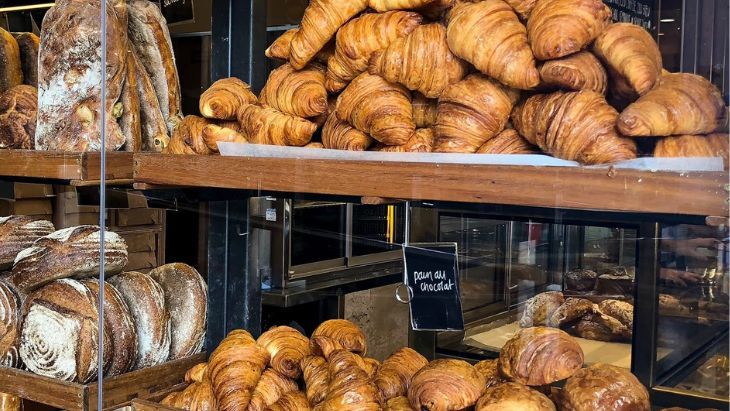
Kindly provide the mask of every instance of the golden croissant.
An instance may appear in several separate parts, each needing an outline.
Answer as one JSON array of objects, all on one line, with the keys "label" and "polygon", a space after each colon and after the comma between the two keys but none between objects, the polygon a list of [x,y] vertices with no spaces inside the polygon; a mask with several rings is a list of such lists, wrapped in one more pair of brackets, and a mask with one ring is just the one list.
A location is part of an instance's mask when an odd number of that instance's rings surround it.
[{"label": "golden croissant", "polygon": [[418,13],[401,11],[392,11],[384,13],[374,13],[364,14],[352,20],[346,24],[338,31],[335,52],[328,62],[326,85],[328,91],[337,92],[346,87],[349,82],[360,74],[367,70],[371,53],[384,49],[395,40],[409,34],[421,23],[422,18]]},{"label": "golden croissant", "polygon": [[452,8],[455,4],[457,0],[435,0],[416,10],[428,19],[432,21],[439,21],[443,20],[444,14]]},{"label": "golden croissant", "polygon": [[414,122],[417,128],[425,128],[433,126],[436,122],[438,112],[437,107],[438,100],[434,99],[428,99],[420,93],[415,92],[412,99],[413,115]]},{"label": "golden croissant", "polygon": [[521,89],[530,89],[538,85],[540,80],[533,55],[528,44],[526,28],[519,20],[513,9],[502,0],[486,0],[476,3],[459,3],[449,12],[448,33],[448,45],[455,54],[471,63],[481,72],[511,87]]},{"label": "golden croissant", "polygon": [[593,49],[597,56],[609,66],[613,71],[624,79],[638,95],[643,95],[652,89],[661,76],[662,68],[662,57],[658,46],[650,33],[640,26],[628,23],[614,23],[601,33],[594,42]]},{"label": "golden croissant", "polygon": [[219,153],[218,144],[220,142],[247,143],[247,139],[235,129],[221,126],[222,125],[210,124],[204,127],[202,131],[203,140],[208,148],[212,153]]},{"label": "golden croissant", "polygon": [[258,338],[257,343],[269,351],[271,358],[271,367],[282,375],[296,380],[301,374],[301,360],[306,356],[310,355],[309,340],[308,338],[295,329],[287,326],[280,326],[276,327],[272,327]]},{"label": "golden croissant", "polygon": [[461,410],[473,406],[485,390],[485,378],[471,365],[463,360],[449,359],[438,359],[429,363],[414,375],[408,392],[408,396],[411,406],[416,410]]},{"label": "golden croissant", "polygon": [[238,115],[238,119],[241,126],[242,134],[246,136],[249,142],[255,144],[263,144],[289,146],[303,146],[310,142],[313,135],[317,128],[316,124],[296,116],[287,115],[273,108],[251,105],[244,108]]},{"label": "golden croissant", "polygon": [[411,406],[409,401],[407,397],[403,396],[398,396],[400,397],[395,397],[388,400],[387,401],[383,410],[386,411],[415,411]]},{"label": "golden croissant", "polygon": [[584,90],[575,92],[558,92],[532,96],[516,107],[512,114],[512,122],[518,133],[545,152],[559,158],[576,161],[586,164],[596,164],[609,163],[636,158],[636,145],[632,140],[622,137],[616,130],[615,124],[618,113],[608,104],[603,96],[593,91]]},{"label": "golden croissant", "polygon": [[462,81],[451,86],[444,92],[439,101],[437,122],[434,127],[435,141],[434,152],[452,152],[473,153],[487,141],[495,136],[504,129],[508,121],[510,113],[519,95],[517,91],[508,88],[480,74],[473,74],[468,76]]},{"label": "golden croissant", "polygon": [[544,86],[552,88],[572,90],[592,90],[601,94],[605,94],[608,80],[606,71],[598,59],[591,53],[587,51],[582,51],[562,58],[547,61],[539,67],[540,77]]},{"label": "golden croissant", "polygon": [[185,375],[185,381],[189,383],[196,382],[202,382],[206,375],[208,368],[207,363],[201,363],[196,365],[187,371]]},{"label": "golden croissant", "polygon": [[369,73],[379,75],[389,82],[402,84],[411,90],[417,91],[429,98],[438,98],[446,87],[462,79],[466,72],[466,67],[450,50],[446,40],[446,29],[439,22],[418,27],[406,36],[395,40],[384,50],[374,52],[370,58]]},{"label": "golden croissant", "polygon": [[483,360],[475,364],[474,366],[479,373],[485,378],[486,382],[485,386],[488,388],[494,386],[501,384],[505,381],[504,380],[499,372],[498,361],[497,359],[491,359],[487,360]]},{"label": "golden croissant", "polygon": [[290,43],[290,64],[297,70],[304,68],[331,39],[342,25],[367,8],[367,0],[311,0],[305,11],[298,30],[293,36]]},{"label": "golden croissant", "polygon": [[308,411],[311,409],[305,394],[300,391],[290,391],[282,396],[278,401],[267,408],[266,411]]},{"label": "golden croissant", "polygon": [[208,118],[224,120],[235,120],[238,112],[247,105],[254,104],[257,102],[257,98],[251,91],[249,85],[237,78],[232,77],[216,81],[208,90],[201,95],[199,103],[200,112],[204,117]]},{"label": "golden croissant", "polygon": [[579,51],[589,45],[611,22],[611,10],[600,0],[538,0],[530,15],[527,24],[528,39],[535,57],[540,60],[548,60],[563,57]]},{"label": "golden croissant", "polygon": [[406,396],[414,374],[429,363],[426,358],[411,348],[405,347],[395,352],[383,362],[375,377],[374,382],[380,390],[384,401],[400,396]]},{"label": "golden croissant", "polygon": [[[276,39],[265,51],[266,57],[279,60],[288,61],[290,56],[291,42],[298,30],[295,28],[293,29],[289,29]],[[323,64],[327,64],[328,59],[334,52],[334,45],[330,42],[319,52],[315,56],[314,60]]]},{"label": "golden croissant", "polygon": [[278,372],[270,368],[263,372],[253,392],[247,411],[263,411],[268,407],[276,402],[285,394],[289,392],[298,390],[298,386],[295,381],[278,373]]},{"label": "golden croissant", "polygon": [[187,115],[175,129],[168,145],[163,149],[163,153],[170,154],[198,154],[203,155],[212,154],[203,137],[203,129],[210,124],[209,120],[195,116]]},{"label": "golden croissant", "polygon": [[484,154],[534,154],[539,153],[539,149],[525,139],[514,129],[506,129],[493,138],[484,143],[477,151],[477,153]]},{"label": "golden croissant", "polygon": [[243,330],[235,330],[230,333],[211,354],[209,361],[208,370],[219,409],[223,411],[233,411],[247,409],[253,393],[270,358],[268,351],[258,345],[250,334]]},{"label": "golden croissant", "polygon": [[389,10],[393,10],[416,9],[428,5],[435,0],[369,0],[368,4],[370,8],[371,8],[379,12],[384,12]]},{"label": "golden croissant", "polygon": [[329,370],[331,377],[326,398],[313,409],[325,411],[344,411],[348,410],[355,411],[381,411],[381,399],[377,388],[365,371],[357,364],[356,355],[346,350],[339,350],[332,353],[329,360]]},{"label": "golden croissant", "polygon": [[377,140],[388,145],[398,145],[405,144],[415,131],[415,125],[413,121],[410,92],[401,85],[389,83],[379,76],[363,73],[351,82],[338,98],[336,110],[337,116],[340,120],[345,121]]},{"label": "golden croissant", "polygon": [[[346,350],[363,355],[367,353],[367,344],[365,336],[359,327],[351,321],[342,319],[332,319],[322,323],[316,328],[312,334],[312,338],[320,336],[330,338],[336,341]],[[321,353],[320,347],[312,340],[311,347],[312,353],[316,354]]]},{"label": "golden croissant", "polygon": [[434,140],[433,130],[430,128],[423,128],[417,130],[411,138],[404,145],[396,146],[390,146],[379,144],[376,146],[374,150],[388,152],[433,152]]},{"label": "golden croissant", "polygon": [[374,140],[366,134],[354,128],[347,123],[339,120],[334,112],[329,116],[322,129],[322,141],[324,148],[345,150],[358,151],[362,151],[366,150],[373,144]]},{"label": "golden croissant", "polygon": [[617,125],[620,132],[628,136],[663,136],[687,134],[706,134],[714,132],[726,122],[727,111],[722,96],[715,86],[703,77],[687,73],[665,74],[660,80],[657,86],[642,96],[635,102],[630,105],[620,114]]},{"label": "golden croissant", "polygon": [[326,112],[328,106],[327,91],[324,86],[325,76],[325,68],[315,63],[301,70],[294,70],[290,64],[285,64],[273,70],[270,74],[266,84],[260,93],[259,102],[263,105],[272,107],[286,114],[301,117],[314,117]]},{"label": "golden croissant", "polygon": [[487,389],[483,396],[480,398],[475,407],[475,411],[555,411],[556,408],[552,401],[545,395],[537,391],[518,383],[508,382]]},{"label": "golden croissant", "polygon": [[502,375],[509,380],[526,385],[534,386],[545,385],[568,378],[583,367],[584,357],[583,351],[575,339],[562,330],[545,327],[532,327],[522,329],[505,343],[500,353],[499,360],[499,368]]},{"label": "golden croissant", "polygon": [[322,356],[307,356],[302,360],[301,364],[306,390],[306,396],[310,404],[314,406],[320,403],[326,396],[330,380],[329,367],[327,362]]},{"label": "golden croissant", "polygon": [[654,157],[722,157],[726,168],[728,165],[728,157],[730,153],[730,142],[728,134],[717,133],[719,134],[699,135],[688,135],[668,137],[660,139],[657,143],[654,152]]},{"label": "golden croissant", "polygon": [[507,4],[509,4],[521,18],[523,20],[527,20],[529,17],[537,1],[538,0],[505,0]]}]

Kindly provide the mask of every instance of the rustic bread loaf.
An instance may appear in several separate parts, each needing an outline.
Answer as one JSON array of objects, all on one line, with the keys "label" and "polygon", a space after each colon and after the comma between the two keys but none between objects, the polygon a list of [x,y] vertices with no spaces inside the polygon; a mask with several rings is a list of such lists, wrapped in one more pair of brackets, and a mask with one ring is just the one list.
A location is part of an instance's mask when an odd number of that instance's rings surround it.
[{"label": "rustic bread loaf", "polygon": [[7,217],[0,217],[0,270],[10,269],[18,253],[24,249],[29,247],[39,238],[50,234],[56,230],[51,222],[44,220],[34,220],[30,217],[26,216],[11,216]]},{"label": "rustic bread loaf", "polygon": [[[10,278],[11,283],[23,291],[30,291],[54,280],[64,278],[85,278],[98,275],[100,267],[100,230],[98,226],[85,225],[63,229],[36,240],[32,246],[23,250],[17,255]],[[118,234],[106,231],[104,243],[105,274],[110,277],[122,271],[128,261],[127,247],[125,241]]]},{"label": "rustic bread loaf", "polygon": [[21,33],[13,33],[19,47],[22,72],[23,74],[23,83],[37,88],[38,80],[38,57],[39,53],[40,39],[36,34],[27,32]]},{"label": "rustic bread loaf", "polygon": [[137,355],[133,369],[142,369],[163,363],[168,359],[170,351],[171,330],[170,323],[170,315],[165,306],[165,298],[163,288],[149,275],[137,272],[126,272],[108,280],[119,292],[129,308],[137,332]]},{"label": "rustic bread loaf", "polygon": [[18,367],[20,358],[18,350],[20,343],[21,329],[22,321],[20,309],[20,299],[9,284],[0,280],[0,367]]},{"label": "rustic bread loaf", "polygon": [[117,121],[120,111],[115,106],[120,97],[125,71],[127,43],[126,28],[123,15],[118,7],[108,7],[106,36],[108,49],[105,74],[106,92],[106,101],[101,102],[101,24],[100,13],[101,0],[78,1],[74,0],[59,0],[46,14],[41,32],[38,73],[39,105],[36,139],[36,149],[43,150],[76,151],[101,151],[101,110],[106,110],[106,150],[117,150],[126,142]]},{"label": "rustic bread loaf", "polygon": [[207,314],[207,286],[201,275],[192,267],[186,264],[178,263],[164,265],[153,270],[148,274],[163,288],[166,308],[170,315],[171,327],[171,337],[169,359],[173,360],[187,357],[201,351],[204,343]]},{"label": "rustic bread loaf", "polygon": [[137,80],[137,89],[139,97],[142,145],[143,151],[151,151],[160,152],[169,144],[170,138],[167,127],[152,81],[140,61],[136,52],[132,50],[130,59],[127,64],[133,64]]},{"label": "rustic bread loaf", "polygon": [[0,28],[0,93],[23,83],[23,76],[20,59],[20,53],[17,41],[8,31]]},{"label": "rustic bread loaf", "polygon": [[122,132],[125,138],[124,150],[130,152],[137,152],[142,151],[142,132],[140,116],[140,101],[138,89],[138,80],[135,63],[131,49],[129,49],[126,56],[127,60],[126,65],[124,86],[123,86],[120,99],[123,109],[119,122]]},{"label": "rustic bread loaf", "polygon": [[32,149],[34,146],[34,141],[37,118],[37,88],[26,85],[18,85],[0,94],[0,149]]}]

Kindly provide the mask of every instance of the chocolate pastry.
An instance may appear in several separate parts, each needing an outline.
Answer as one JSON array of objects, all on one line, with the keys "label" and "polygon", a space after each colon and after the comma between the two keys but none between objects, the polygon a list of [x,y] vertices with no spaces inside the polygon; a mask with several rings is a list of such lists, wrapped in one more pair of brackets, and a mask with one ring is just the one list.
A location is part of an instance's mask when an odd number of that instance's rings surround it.
[{"label": "chocolate pastry", "polygon": [[598,363],[579,371],[567,380],[563,390],[557,395],[556,402],[560,410],[583,411],[619,411],[623,410],[642,411],[647,411],[651,409],[648,392],[635,376],[625,369],[610,365]]},{"label": "chocolate pastry", "polygon": [[498,365],[498,359],[489,359],[478,362],[474,365],[478,372],[483,375],[486,379],[486,386],[487,388],[501,384],[504,382],[504,379],[499,372]]},{"label": "chocolate pastry", "polygon": [[565,286],[567,290],[580,291],[589,291],[594,289],[596,284],[596,280],[598,276],[596,272],[588,269],[578,269],[567,272],[565,275]]},{"label": "chocolate pastry", "polygon": [[554,404],[548,397],[541,393],[521,384],[511,382],[489,388],[478,401],[475,408],[476,411],[555,411],[556,409]]}]

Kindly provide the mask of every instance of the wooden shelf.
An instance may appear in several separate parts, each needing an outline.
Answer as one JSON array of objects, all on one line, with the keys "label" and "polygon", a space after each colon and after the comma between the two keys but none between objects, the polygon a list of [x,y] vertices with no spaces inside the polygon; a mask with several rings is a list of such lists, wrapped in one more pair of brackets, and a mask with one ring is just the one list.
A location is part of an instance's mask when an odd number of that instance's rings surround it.
[{"label": "wooden shelf", "polygon": [[659,172],[598,168],[552,167],[409,163],[269,158],[203,156],[179,156],[142,153],[134,156],[135,185],[142,189],[161,187],[207,187],[275,192],[427,200],[637,213],[659,213],[706,216],[728,216],[728,172]]},{"label": "wooden shelf", "polygon": [[101,153],[68,153],[28,150],[0,150],[0,177],[39,180],[62,180],[78,186],[98,184],[103,177],[109,185],[131,184],[133,176],[133,153],[119,152],[106,153],[106,176],[101,176]]}]

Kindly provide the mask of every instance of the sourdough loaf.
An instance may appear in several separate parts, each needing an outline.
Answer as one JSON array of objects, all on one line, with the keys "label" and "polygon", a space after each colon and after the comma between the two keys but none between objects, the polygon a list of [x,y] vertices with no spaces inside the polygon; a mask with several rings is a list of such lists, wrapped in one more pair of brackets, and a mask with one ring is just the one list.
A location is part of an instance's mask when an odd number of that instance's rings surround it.
[{"label": "sourdough loaf", "polygon": [[17,41],[8,31],[0,28],[0,93],[15,86],[22,84],[23,80],[20,58],[20,53]]},{"label": "sourdough loaf", "polygon": [[149,275],[137,272],[125,272],[113,278],[109,281],[120,293],[130,310],[137,334],[137,356],[135,362],[134,369],[140,369],[160,364],[167,360],[170,352],[170,340],[171,336],[170,321],[170,315],[166,309],[164,292],[161,286]]},{"label": "sourdough loaf", "polygon": [[[98,275],[100,267],[100,227],[87,225],[63,229],[36,240],[32,246],[23,250],[17,255],[10,278],[11,283],[23,291],[30,291],[56,279],[67,278],[84,278]],[[110,277],[122,271],[127,264],[128,258],[126,243],[118,234],[111,232],[105,232],[104,244],[105,274]]]},{"label": "sourdough loaf", "polygon": [[106,150],[117,150],[126,142],[117,121],[119,106],[115,111],[115,105],[120,97],[125,71],[127,45],[126,26],[120,7],[107,7],[107,26],[106,35],[108,48],[105,74],[106,90],[106,100],[101,103],[101,53],[100,20],[101,0],[59,0],[46,14],[41,32],[38,74],[39,101],[38,122],[36,136],[36,149],[43,150],[76,151],[101,151],[101,110],[106,110]]},{"label": "sourdough loaf", "polygon": [[153,151],[160,152],[169,144],[170,138],[167,127],[152,81],[139,60],[136,52],[132,49],[131,54],[131,59],[127,62],[134,65],[135,72],[137,79],[137,89],[139,97],[142,145],[143,151]]},{"label": "sourdough loaf", "polygon": [[0,271],[11,268],[18,253],[24,249],[30,247],[37,239],[50,234],[55,231],[52,223],[45,220],[34,220],[30,217],[26,216],[11,216],[7,217],[0,217]]},{"label": "sourdough loaf", "polygon": [[28,85],[18,85],[0,94],[0,149],[32,149],[34,145],[34,140],[37,118],[37,98],[38,96],[36,88]]},{"label": "sourdough loaf", "polygon": [[20,299],[10,285],[0,280],[0,367],[18,367],[20,358],[18,350],[19,348],[22,322],[20,308]]},{"label": "sourdough loaf", "polygon": [[23,74],[23,83],[37,88],[38,80],[38,57],[39,53],[40,39],[36,34],[27,32],[21,33],[13,33],[19,47],[22,72]]},{"label": "sourdough loaf", "polygon": [[174,263],[161,266],[153,270],[148,274],[163,288],[166,308],[170,315],[171,323],[171,339],[169,360],[173,360],[187,357],[201,351],[204,343],[207,312],[207,286],[201,275],[191,266],[180,263]]},{"label": "sourdough loaf", "polygon": [[123,109],[122,116],[119,118],[121,130],[125,138],[125,142],[124,147],[125,151],[134,152],[142,151],[142,133],[140,117],[140,101],[138,89],[138,80],[136,71],[136,67],[131,49],[127,51],[126,76],[122,90],[120,102],[122,103]]}]

